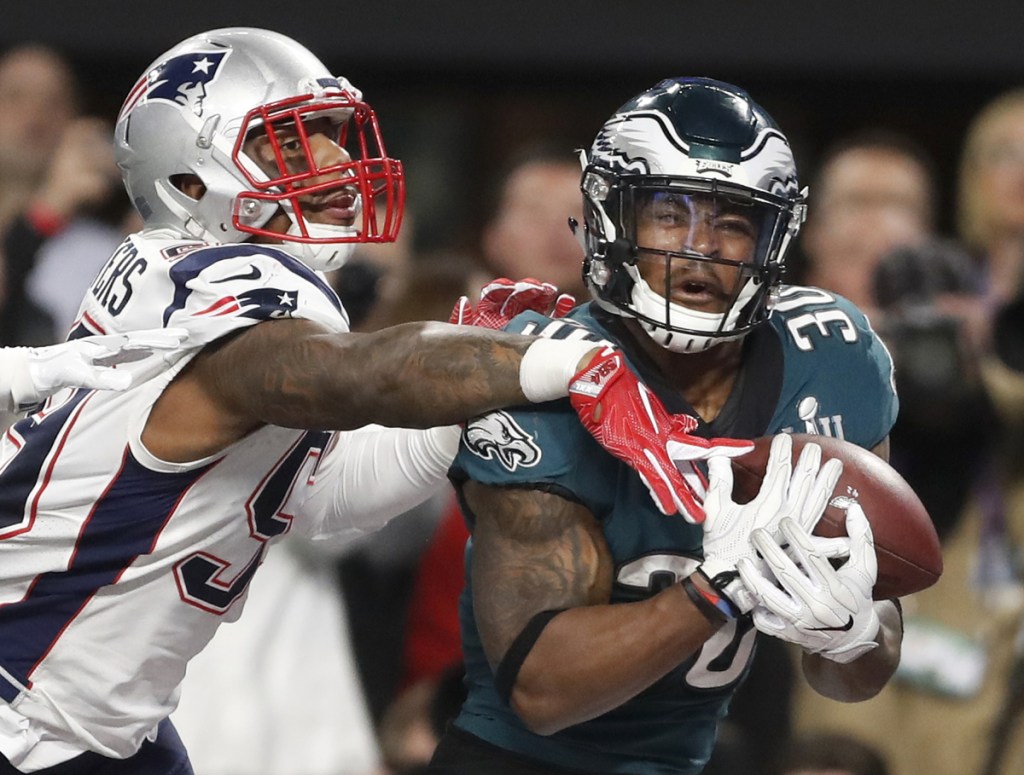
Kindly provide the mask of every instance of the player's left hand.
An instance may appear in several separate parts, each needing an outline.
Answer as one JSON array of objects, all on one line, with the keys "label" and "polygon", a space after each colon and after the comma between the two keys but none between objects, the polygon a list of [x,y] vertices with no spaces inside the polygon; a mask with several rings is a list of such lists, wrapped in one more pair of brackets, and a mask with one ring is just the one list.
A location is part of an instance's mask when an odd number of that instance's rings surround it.
[{"label": "player's left hand", "polygon": [[24,380],[15,380],[14,400],[20,405],[32,404],[65,387],[76,387],[123,390],[141,382],[145,375],[150,375],[149,363],[152,359],[179,348],[188,336],[183,329],[156,329],[121,334],[93,336],[44,347],[19,349],[24,360]]},{"label": "player's left hand", "polygon": [[[760,631],[799,645],[805,650],[839,663],[848,663],[877,647],[876,637],[881,625],[872,600],[872,591],[877,575],[877,562],[870,525],[860,506],[854,503],[847,509],[846,528],[848,535],[849,557],[837,570],[816,544],[808,529],[788,518],[782,520],[778,540],[765,530],[756,530],[750,538],[767,566],[770,575],[766,575],[750,560],[741,560],[737,567],[743,583],[758,599],[759,603],[753,610],[753,622]],[[785,549],[779,545],[781,541],[789,546]]]},{"label": "player's left hand", "polygon": [[751,442],[729,439],[706,439],[690,435],[696,424],[694,418],[684,415],[670,415],[659,400],[633,373],[618,350],[607,346],[573,378],[569,390],[569,399],[584,426],[604,448],[637,471],[659,509],[664,514],[680,513],[689,522],[697,524],[703,521],[704,515],[694,484],[686,481],[675,461],[702,459],[716,455],[734,456],[743,454],[752,448]]},{"label": "player's left hand", "polygon": [[529,310],[555,318],[563,317],[575,304],[575,298],[568,294],[559,294],[557,286],[530,278],[515,281],[505,278],[497,278],[482,288],[479,303],[474,307],[466,296],[459,297],[449,318],[449,323],[495,329],[502,329],[518,314]]}]

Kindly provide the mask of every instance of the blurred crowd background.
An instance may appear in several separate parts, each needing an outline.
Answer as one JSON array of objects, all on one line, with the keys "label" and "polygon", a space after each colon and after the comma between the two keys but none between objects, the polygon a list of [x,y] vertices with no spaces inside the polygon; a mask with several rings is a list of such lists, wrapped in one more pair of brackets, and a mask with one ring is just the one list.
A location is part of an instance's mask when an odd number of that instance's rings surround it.
[{"label": "blurred crowd background", "polygon": [[[399,243],[362,250],[333,280],[357,326],[366,330],[411,319],[446,319],[456,298],[494,276],[537,276],[585,298],[578,271],[581,254],[565,223],[579,212],[577,148],[585,146],[620,103],[664,77],[701,74],[741,85],[771,113],[791,140],[803,183],[810,186],[810,214],[788,277],[844,294],[866,310],[894,354],[902,403],[891,459],[929,506],[946,550],[946,574],[936,587],[904,601],[907,634],[901,671],[879,698],[854,707],[827,703],[804,691],[789,653],[776,642],[762,643],[753,673],[738,698],[707,774],[1004,775],[1024,771],[1024,595],[1020,549],[1024,519],[1024,9],[1008,0],[811,3],[571,0],[561,2],[391,1],[317,8],[255,0],[244,3],[75,3],[60,1],[5,7],[0,44],[0,344],[43,344],[62,339],[86,287],[124,233],[137,228],[110,155],[109,128],[124,96],[154,56],[189,34],[220,26],[265,26],[293,36],[360,88],[378,113],[389,153],[406,163],[409,208]],[[461,697],[456,609],[466,533],[452,495],[447,493],[339,555],[287,540],[256,577],[242,621],[223,630],[189,673],[176,721],[202,775],[404,775],[419,771]]]}]

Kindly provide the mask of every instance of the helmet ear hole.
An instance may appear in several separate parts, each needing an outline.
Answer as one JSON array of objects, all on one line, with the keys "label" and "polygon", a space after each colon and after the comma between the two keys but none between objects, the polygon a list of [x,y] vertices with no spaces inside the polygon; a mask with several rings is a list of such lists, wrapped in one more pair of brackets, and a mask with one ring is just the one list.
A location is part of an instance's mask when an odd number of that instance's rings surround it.
[{"label": "helmet ear hole", "polygon": [[192,173],[183,173],[179,174],[171,175],[169,179],[174,188],[195,201],[199,201],[206,192],[206,186],[198,176]]}]

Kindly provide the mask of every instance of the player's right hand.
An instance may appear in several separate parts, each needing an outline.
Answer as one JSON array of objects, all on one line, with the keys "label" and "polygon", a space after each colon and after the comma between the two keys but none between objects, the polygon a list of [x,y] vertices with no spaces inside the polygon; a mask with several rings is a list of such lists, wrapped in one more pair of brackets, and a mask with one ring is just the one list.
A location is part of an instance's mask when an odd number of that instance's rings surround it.
[{"label": "player's right hand", "polygon": [[804,650],[840,663],[848,663],[877,647],[876,637],[881,625],[871,596],[877,575],[877,562],[870,525],[859,504],[852,504],[847,510],[845,525],[850,537],[830,540],[848,544],[848,556],[838,569],[833,566],[828,556],[820,551],[820,540],[790,518],[781,522],[781,541],[761,529],[755,532],[752,541],[770,572],[764,573],[747,559],[740,560],[738,568],[744,584],[760,601],[753,611],[753,621],[758,630],[801,646]]},{"label": "player's right hand", "polygon": [[482,288],[479,303],[474,307],[466,296],[459,297],[449,318],[449,323],[495,329],[502,329],[517,315],[528,310],[555,318],[564,316],[575,304],[575,298],[568,294],[559,294],[556,286],[530,278],[515,281],[505,278],[497,278]]}]

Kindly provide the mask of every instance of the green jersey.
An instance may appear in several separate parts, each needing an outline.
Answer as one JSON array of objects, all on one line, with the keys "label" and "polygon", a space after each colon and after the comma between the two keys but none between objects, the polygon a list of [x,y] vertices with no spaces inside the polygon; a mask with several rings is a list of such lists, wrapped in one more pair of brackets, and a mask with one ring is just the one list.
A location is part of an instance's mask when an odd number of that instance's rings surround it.
[{"label": "green jersey", "polygon": [[[718,723],[749,666],[757,633],[746,617],[731,622],[709,639],[699,652],[628,702],[597,718],[545,737],[532,733],[498,695],[473,615],[471,580],[468,573],[459,609],[469,694],[455,725],[494,745],[560,767],[594,773],[696,775],[710,757]],[[699,423],[697,435],[751,438],[785,431],[837,436],[870,449],[886,437],[898,413],[890,357],[861,312],[845,300],[815,288],[784,286],[768,320],[745,337],[742,369],[727,403],[712,423]],[[702,528],[658,511],[637,473],[601,448],[585,430],[566,399],[493,412],[468,424],[450,476],[457,485],[468,478],[490,485],[541,488],[585,505],[600,523],[615,565],[612,604],[647,598],[693,572],[702,559]],[[567,318],[553,320],[530,312],[516,317],[507,330],[558,338],[578,338],[610,341],[624,352],[632,368],[672,412],[695,414],[624,331],[621,320],[592,303],[575,308]],[[473,541],[469,541],[466,568],[471,567]]]}]

